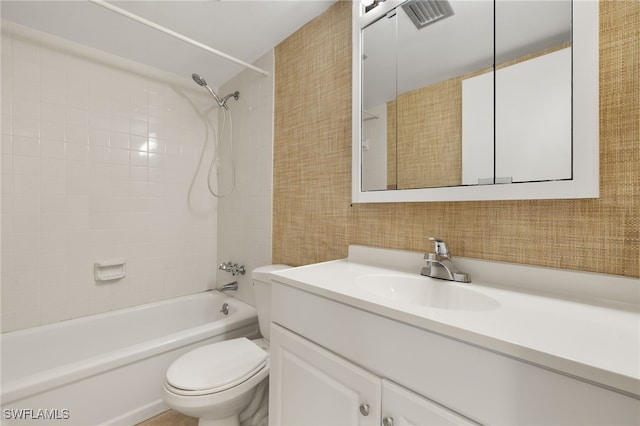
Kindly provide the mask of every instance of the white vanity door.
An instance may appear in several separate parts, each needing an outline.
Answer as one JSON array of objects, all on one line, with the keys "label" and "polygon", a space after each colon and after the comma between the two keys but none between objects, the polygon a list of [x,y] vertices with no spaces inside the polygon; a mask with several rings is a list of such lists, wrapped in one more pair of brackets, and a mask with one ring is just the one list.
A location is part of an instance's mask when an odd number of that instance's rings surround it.
[{"label": "white vanity door", "polygon": [[382,384],[383,405],[382,410],[383,426],[419,426],[442,425],[476,425],[478,424],[451,411],[444,407],[437,404],[394,383],[387,380],[383,379]]},{"label": "white vanity door", "polygon": [[270,391],[269,424],[276,426],[294,425],[298,426],[315,425],[330,425],[334,426],[347,425],[379,425],[380,414],[381,384],[380,378],[313,343],[279,326],[272,323],[270,349]]}]

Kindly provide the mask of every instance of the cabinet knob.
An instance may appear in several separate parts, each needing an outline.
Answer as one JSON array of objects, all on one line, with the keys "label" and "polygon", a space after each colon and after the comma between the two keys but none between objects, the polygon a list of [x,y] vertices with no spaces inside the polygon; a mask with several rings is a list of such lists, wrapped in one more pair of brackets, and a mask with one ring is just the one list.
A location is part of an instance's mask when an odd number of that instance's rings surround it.
[{"label": "cabinet knob", "polygon": [[383,426],[394,426],[394,421],[392,417],[386,417],[382,419]]},{"label": "cabinet knob", "polygon": [[360,413],[364,416],[368,416],[369,414],[369,405],[365,403],[364,403],[359,406]]}]

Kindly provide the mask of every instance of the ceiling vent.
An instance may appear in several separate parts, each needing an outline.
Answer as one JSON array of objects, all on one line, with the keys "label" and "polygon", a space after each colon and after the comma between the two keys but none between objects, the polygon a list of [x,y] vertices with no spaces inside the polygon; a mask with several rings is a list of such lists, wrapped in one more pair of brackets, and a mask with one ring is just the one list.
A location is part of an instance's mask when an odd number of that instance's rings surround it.
[{"label": "ceiling vent", "polygon": [[451,6],[447,0],[410,0],[402,5],[403,9],[418,29],[420,29],[428,25],[453,15],[454,13]]}]

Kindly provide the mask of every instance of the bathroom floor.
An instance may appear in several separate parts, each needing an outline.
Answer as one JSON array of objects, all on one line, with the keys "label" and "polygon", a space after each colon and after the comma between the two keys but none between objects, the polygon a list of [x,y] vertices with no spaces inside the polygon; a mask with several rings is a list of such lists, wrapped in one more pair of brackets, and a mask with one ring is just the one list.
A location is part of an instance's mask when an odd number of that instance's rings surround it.
[{"label": "bathroom floor", "polygon": [[156,416],[138,424],[135,426],[197,426],[198,420],[197,418],[187,416],[179,413],[172,410],[168,410]]}]

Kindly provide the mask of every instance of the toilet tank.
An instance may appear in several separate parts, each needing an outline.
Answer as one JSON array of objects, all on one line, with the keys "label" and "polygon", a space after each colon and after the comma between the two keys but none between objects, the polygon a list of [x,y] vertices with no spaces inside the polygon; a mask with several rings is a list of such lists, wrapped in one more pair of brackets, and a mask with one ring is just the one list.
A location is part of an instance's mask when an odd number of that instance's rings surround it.
[{"label": "toilet tank", "polygon": [[252,273],[252,278],[254,289],[256,307],[259,323],[259,328],[262,335],[266,340],[269,340],[269,333],[271,308],[270,285],[271,283],[269,274],[272,272],[284,269],[290,268],[290,266],[281,264],[274,264],[255,268]]}]

